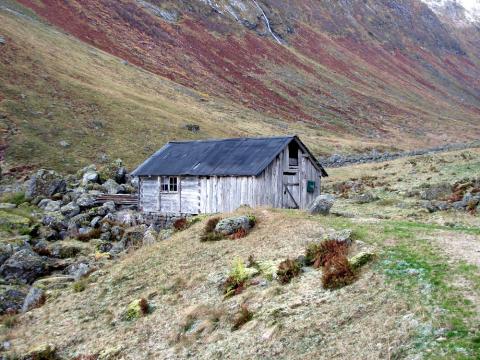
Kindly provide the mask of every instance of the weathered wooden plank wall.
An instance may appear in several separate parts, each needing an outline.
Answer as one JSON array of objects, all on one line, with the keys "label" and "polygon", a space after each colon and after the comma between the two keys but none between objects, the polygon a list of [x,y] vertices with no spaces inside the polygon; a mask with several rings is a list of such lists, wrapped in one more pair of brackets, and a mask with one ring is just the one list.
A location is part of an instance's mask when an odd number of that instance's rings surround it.
[{"label": "weathered wooden plank wall", "polygon": [[[288,147],[280,153],[264,171],[258,176],[230,176],[222,177],[214,176],[192,177],[179,177],[178,193],[159,193],[160,184],[158,177],[146,178],[141,178],[140,205],[145,212],[178,213],[188,213],[192,214],[203,213],[230,212],[242,205],[248,205],[252,207],[265,206],[280,208],[285,207],[292,207],[296,206],[284,188],[290,184],[295,184],[288,188],[293,192],[299,207],[303,209],[320,194],[320,172],[316,169],[308,155],[299,151],[299,160],[298,169],[293,173],[289,168]],[[315,189],[313,193],[307,193],[307,181],[315,181]]]}]

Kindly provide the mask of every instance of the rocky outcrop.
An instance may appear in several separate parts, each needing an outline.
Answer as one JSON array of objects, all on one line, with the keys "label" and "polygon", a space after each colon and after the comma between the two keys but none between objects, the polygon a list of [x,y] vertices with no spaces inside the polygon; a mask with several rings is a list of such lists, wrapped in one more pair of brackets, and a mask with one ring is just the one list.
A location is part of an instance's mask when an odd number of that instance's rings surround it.
[{"label": "rocky outcrop", "polygon": [[313,215],[318,214],[325,215],[329,214],[330,210],[334,204],[335,198],[333,195],[328,194],[324,194],[319,196],[309,205],[307,209],[308,213],[309,213]]},{"label": "rocky outcrop", "polygon": [[49,271],[47,263],[44,258],[38,255],[30,249],[23,249],[12,255],[0,268],[0,274],[7,282],[19,282],[27,284],[33,283],[38,277],[48,274]]}]

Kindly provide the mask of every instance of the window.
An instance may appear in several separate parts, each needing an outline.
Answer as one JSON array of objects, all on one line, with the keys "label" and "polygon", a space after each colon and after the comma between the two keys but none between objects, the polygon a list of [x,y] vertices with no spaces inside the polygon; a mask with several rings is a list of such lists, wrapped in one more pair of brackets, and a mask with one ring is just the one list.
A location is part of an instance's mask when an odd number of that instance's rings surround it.
[{"label": "window", "polygon": [[178,179],[179,178],[175,177],[162,176],[160,179],[160,191],[164,193],[173,192],[177,192],[178,190]]},{"label": "window", "polygon": [[298,167],[299,163],[298,154],[299,156],[299,148],[298,144],[294,141],[291,141],[288,147],[289,149],[289,167],[294,168]]}]

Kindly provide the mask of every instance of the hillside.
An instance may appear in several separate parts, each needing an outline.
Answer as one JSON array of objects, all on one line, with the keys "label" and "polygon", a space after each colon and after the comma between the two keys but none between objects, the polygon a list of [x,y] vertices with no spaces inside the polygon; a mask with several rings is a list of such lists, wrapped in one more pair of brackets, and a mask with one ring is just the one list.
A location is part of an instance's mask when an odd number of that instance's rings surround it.
[{"label": "hillside", "polygon": [[[298,133],[318,155],[339,151],[352,152],[381,147],[408,149],[479,138],[480,76],[479,30],[475,19],[460,28],[458,19],[434,4],[413,0],[379,2],[375,1],[215,1],[72,1],[67,3],[59,1],[1,0],[0,5],[0,35],[6,39],[1,47],[0,90],[0,110],[4,132],[3,147],[9,165],[26,164],[71,168],[107,156],[125,158],[130,168],[169,139],[180,138]],[[200,133],[190,133],[184,126],[191,123],[200,125]]]},{"label": "hillside", "polygon": [[[333,169],[324,189],[338,196],[329,216],[311,215],[299,210],[239,208],[233,215],[247,214],[256,218],[256,225],[244,238],[207,242],[199,241],[208,218],[202,217],[187,229],[177,231],[169,238],[136,250],[132,248],[111,259],[100,251],[97,239],[82,243],[82,252],[95,244],[97,250],[74,261],[86,261],[97,270],[76,283],[68,283],[68,276],[56,275],[39,280],[33,285],[46,291],[45,305],[4,321],[0,331],[3,346],[8,343],[8,354],[14,358],[41,344],[53,344],[59,357],[67,359],[175,359],[194,358],[203,359],[288,358],[351,359],[353,354],[360,359],[477,359],[479,354],[480,254],[479,189],[480,149],[428,155],[377,164],[369,164]],[[350,258],[361,251],[374,251],[376,259],[360,269],[356,282],[336,290],[325,289],[321,278],[326,268],[303,267],[302,272],[287,284],[268,276],[262,266],[239,294],[226,298],[221,287],[236,262],[276,265],[286,258],[301,259],[308,244],[347,229],[351,230]],[[459,207],[441,210],[431,207],[450,202],[434,200],[445,196],[445,183],[455,185],[467,199],[476,199],[475,207],[467,212]],[[148,313],[138,318],[124,318],[130,301],[145,298],[149,306]],[[242,326],[235,327],[241,305],[246,306],[251,316]],[[61,245],[73,244],[72,240],[62,240]]]}]

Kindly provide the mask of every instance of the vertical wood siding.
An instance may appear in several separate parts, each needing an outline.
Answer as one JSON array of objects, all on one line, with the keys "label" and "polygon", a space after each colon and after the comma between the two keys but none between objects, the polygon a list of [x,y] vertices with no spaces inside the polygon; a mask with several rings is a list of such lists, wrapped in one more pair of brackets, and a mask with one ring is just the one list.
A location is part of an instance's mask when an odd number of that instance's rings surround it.
[{"label": "vertical wood siding", "polygon": [[[296,206],[285,189],[288,184],[292,184],[289,189],[294,195],[299,208],[304,209],[320,194],[320,172],[315,168],[307,154],[299,153],[299,161],[298,172],[293,175],[287,175],[283,173],[288,171],[288,147],[280,153],[264,171],[258,176],[226,176],[180,177],[178,193],[160,193],[158,178],[141,178],[140,203],[143,211],[153,212],[194,214],[203,213],[230,212],[243,205],[248,205],[252,207],[265,206],[279,208]],[[315,181],[315,193],[307,193],[307,181]]]}]

